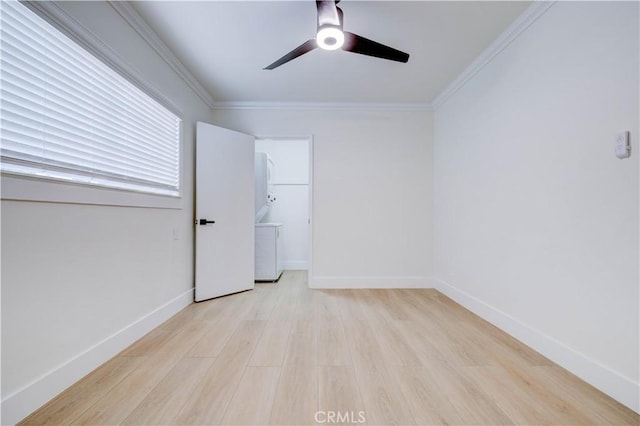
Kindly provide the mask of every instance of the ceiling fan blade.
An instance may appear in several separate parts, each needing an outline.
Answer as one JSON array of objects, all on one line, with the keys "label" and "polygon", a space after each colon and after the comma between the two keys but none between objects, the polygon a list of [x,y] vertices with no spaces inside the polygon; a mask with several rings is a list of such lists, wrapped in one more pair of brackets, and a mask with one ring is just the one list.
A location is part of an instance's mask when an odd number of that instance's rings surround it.
[{"label": "ceiling fan blade", "polygon": [[312,50],[316,48],[317,46],[315,39],[310,39],[268,66],[262,69],[267,70],[272,70]]},{"label": "ceiling fan blade", "polygon": [[324,25],[341,26],[341,21],[338,12],[335,0],[316,0],[317,9],[318,13],[318,29]]},{"label": "ceiling fan blade", "polygon": [[409,54],[365,38],[349,32],[343,31],[345,39],[342,50],[385,59],[404,63],[408,62]]}]

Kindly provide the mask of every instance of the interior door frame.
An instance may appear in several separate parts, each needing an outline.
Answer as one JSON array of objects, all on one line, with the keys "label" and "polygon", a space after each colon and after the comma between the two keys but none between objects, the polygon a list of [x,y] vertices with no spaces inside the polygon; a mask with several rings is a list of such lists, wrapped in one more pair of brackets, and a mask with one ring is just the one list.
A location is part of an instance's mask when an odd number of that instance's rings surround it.
[{"label": "interior door frame", "polygon": [[308,222],[309,228],[308,257],[308,264],[307,285],[311,287],[313,260],[313,199],[314,155],[314,141],[313,134],[299,135],[291,135],[255,134],[255,139],[288,140],[308,141],[309,157],[308,198]]}]

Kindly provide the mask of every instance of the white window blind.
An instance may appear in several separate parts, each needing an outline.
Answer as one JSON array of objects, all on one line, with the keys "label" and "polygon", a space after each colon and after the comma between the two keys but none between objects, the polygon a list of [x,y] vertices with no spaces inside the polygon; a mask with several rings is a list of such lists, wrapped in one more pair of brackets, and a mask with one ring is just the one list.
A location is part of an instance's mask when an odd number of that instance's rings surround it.
[{"label": "white window blind", "polygon": [[180,187],[180,118],[142,91],[19,2],[11,1],[0,1],[0,111],[1,119],[0,168],[3,173],[16,174],[165,195],[178,196]]}]

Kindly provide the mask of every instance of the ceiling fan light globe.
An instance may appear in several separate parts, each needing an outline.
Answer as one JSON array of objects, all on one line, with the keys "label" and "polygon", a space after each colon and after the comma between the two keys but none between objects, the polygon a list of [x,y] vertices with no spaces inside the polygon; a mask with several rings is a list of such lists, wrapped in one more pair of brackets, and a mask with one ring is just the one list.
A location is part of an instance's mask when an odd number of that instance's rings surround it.
[{"label": "ceiling fan light globe", "polygon": [[343,46],[344,42],[344,35],[342,31],[338,28],[334,27],[325,27],[318,30],[316,37],[316,42],[319,47],[325,50],[335,50],[339,49]]}]

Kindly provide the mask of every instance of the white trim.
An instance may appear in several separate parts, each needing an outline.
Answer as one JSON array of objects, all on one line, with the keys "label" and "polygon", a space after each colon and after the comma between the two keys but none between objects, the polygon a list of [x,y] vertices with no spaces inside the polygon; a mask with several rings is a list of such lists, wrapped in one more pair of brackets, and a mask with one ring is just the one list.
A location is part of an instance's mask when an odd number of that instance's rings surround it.
[{"label": "white trim", "polygon": [[431,104],[425,103],[339,103],[329,102],[218,102],[211,108],[215,110],[293,110],[332,111],[342,111],[395,110],[399,111],[432,110]]},{"label": "white trim", "polygon": [[636,412],[640,412],[640,384],[628,378],[595,360],[567,346],[561,342],[503,312],[475,297],[439,279],[434,279],[436,289],[471,311],[509,334],[598,389]]},{"label": "white trim", "polygon": [[275,180],[270,183],[270,184],[274,186],[306,186],[310,184],[307,182],[301,182],[283,181],[279,181]]},{"label": "white trim", "polygon": [[257,139],[275,141],[273,140],[282,141],[305,141],[309,139],[312,139],[313,135],[312,134],[296,135],[288,135],[280,136],[271,134],[265,135],[256,134],[255,137]]},{"label": "white trim", "polygon": [[193,289],[190,289],[108,337],[99,342],[3,399],[1,405],[2,415],[1,424],[14,424],[20,421],[61,392],[111,358],[193,302]]},{"label": "white trim", "polygon": [[310,288],[319,289],[362,289],[366,288],[377,289],[434,288],[434,283],[433,278],[424,276],[387,276],[381,277],[323,276],[314,276],[309,279]]},{"label": "white trim", "polygon": [[[548,10],[557,0],[535,1],[470,65],[430,103],[367,103],[299,102],[216,102],[211,95],[166,45],[127,1],[107,1],[110,5],[154,50],[163,59],[209,108],[216,110],[367,110],[434,110],[440,107],[470,79],[519,36],[527,28]],[[96,38],[53,2],[29,2],[31,8],[44,13],[61,27],[93,42]],[[135,77],[134,83],[139,84],[146,88],[150,87],[125,65],[116,62],[116,67]],[[103,59],[104,55],[89,45],[89,49]],[[100,42],[100,47],[107,46]],[[107,62],[113,65],[113,60]],[[158,91],[153,90],[154,95]]]},{"label": "white trim", "polygon": [[452,82],[441,92],[431,104],[432,109],[437,109],[441,106],[483,68],[488,64],[501,52],[506,48],[515,40],[532,24],[550,8],[557,0],[549,1],[535,1],[484,51]]},{"label": "white trim", "polygon": [[209,108],[213,108],[216,102],[211,95],[158,36],[129,3],[128,1],[108,1],[109,5],[120,15],[179,76]]},{"label": "white trim", "polygon": [[313,216],[314,194],[313,175],[314,177],[314,136],[310,135],[308,138],[309,142],[309,154],[308,199],[308,231],[309,235],[308,252],[307,279],[308,286],[311,288],[311,284],[313,275],[313,253],[314,227]]},{"label": "white trim", "polygon": [[284,270],[308,270],[309,268],[309,262],[307,261],[282,261],[282,266]]}]

